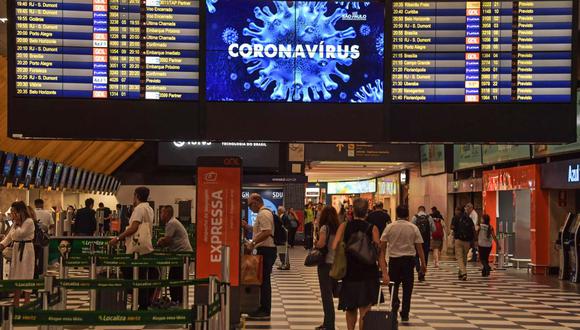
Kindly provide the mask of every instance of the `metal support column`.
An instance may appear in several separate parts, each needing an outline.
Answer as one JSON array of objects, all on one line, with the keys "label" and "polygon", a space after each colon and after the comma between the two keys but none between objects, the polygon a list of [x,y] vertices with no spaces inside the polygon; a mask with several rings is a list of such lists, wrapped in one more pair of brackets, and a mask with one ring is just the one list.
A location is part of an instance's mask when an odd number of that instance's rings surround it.
[{"label": "metal support column", "polygon": [[230,297],[231,293],[230,286],[230,246],[223,246],[221,251],[222,255],[222,261],[221,268],[223,288],[222,294],[220,295],[221,299],[222,312],[223,329],[230,329],[231,325],[230,306]]},{"label": "metal support column", "polygon": [[[133,288],[132,291],[132,310],[137,311],[139,308],[139,289],[137,288]],[[139,267],[133,267],[133,280],[138,280],[139,278]],[[136,261],[139,257],[139,253],[134,253],[134,258]]]},{"label": "metal support column", "polygon": [[[189,309],[189,287],[190,286],[187,285],[183,286],[183,295],[182,308],[185,309]],[[185,256],[184,258],[183,256],[183,280],[189,280],[189,263],[190,261],[189,256]]]},{"label": "metal support column", "polygon": [[12,306],[1,306],[2,318],[1,330],[13,330],[13,321],[14,307]]}]

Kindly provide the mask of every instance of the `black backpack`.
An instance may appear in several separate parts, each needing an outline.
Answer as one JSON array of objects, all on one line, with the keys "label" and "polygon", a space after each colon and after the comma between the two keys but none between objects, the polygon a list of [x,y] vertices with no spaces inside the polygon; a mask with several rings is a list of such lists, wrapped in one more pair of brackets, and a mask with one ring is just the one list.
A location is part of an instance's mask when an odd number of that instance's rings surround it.
[{"label": "black backpack", "polygon": [[428,242],[430,241],[431,229],[430,223],[428,215],[416,215],[416,221],[415,223],[417,227],[418,227],[424,242]]},{"label": "black backpack", "polygon": [[49,242],[49,236],[47,232],[43,230],[38,221],[34,221],[35,230],[34,231],[33,245],[36,247],[44,247],[48,246]]},{"label": "black backpack", "polygon": [[272,236],[274,240],[274,244],[277,245],[285,245],[287,241],[286,232],[286,231],[279,216],[274,212],[272,212],[274,223],[274,231]]},{"label": "black backpack", "polygon": [[458,220],[456,226],[454,229],[454,233],[455,239],[458,239],[462,241],[470,242],[474,240],[474,235],[475,227],[473,221],[467,215],[462,215]]}]

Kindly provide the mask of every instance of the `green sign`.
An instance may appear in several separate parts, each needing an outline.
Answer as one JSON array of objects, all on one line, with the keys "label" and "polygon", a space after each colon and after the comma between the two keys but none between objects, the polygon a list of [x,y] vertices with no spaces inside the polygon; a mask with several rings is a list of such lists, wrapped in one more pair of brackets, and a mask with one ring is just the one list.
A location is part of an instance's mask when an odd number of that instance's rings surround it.
[{"label": "green sign", "polygon": [[33,279],[31,280],[0,280],[0,292],[19,290],[40,289],[44,288],[44,279]]},{"label": "green sign", "polygon": [[471,145],[466,144],[462,145],[453,145],[454,157],[454,171],[478,167],[482,165],[482,149],[481,145]]},{"label": "green sign", "polygon": [[107,254],[107,247],[111,237],[78,238],[72,237],[55,237],[50,239],[49,246],[49,263],[57,262],[61,254],[60,250],[67,250],[70,256],[76,256],[89,255],[91,252],[91,244],[94,244],[95,254],[100,254],[102,255]]},{"label": "green sign", "polygon": [[421,157],[421,162],[420,167],[422,176],[445,173],[445,145],[441,144],[432,144],[428,145],[421,145],[420,149]]},{"label": "green sign", "polygon": [[505,162],[519,160],[530,159],[530,145],[482,145],[482,154],[483,164],[492,164]]},{"label": "green sign", "polygon": [[166,324],[189,324],[192,320],[192,312],[188,310],[139,311],[105,312],[83,311],[49,311],[35,310],[15,309],[13,319],[13,324],[26,326],[49,325],[80,325],[84,326],[93,325],[99,326],[108,325],[133,325]]},{"label": "green sign", "polygon": [[155,288],[179,286],[207,284],[209,279],[174,280],[135,280],[113,279],[100,280],[80,279],[66,279],[64,280],[58,280],[57,285],[70,289],[75,290],[100,289],[105,288],[125,288],[129,289],[134,288]]}]

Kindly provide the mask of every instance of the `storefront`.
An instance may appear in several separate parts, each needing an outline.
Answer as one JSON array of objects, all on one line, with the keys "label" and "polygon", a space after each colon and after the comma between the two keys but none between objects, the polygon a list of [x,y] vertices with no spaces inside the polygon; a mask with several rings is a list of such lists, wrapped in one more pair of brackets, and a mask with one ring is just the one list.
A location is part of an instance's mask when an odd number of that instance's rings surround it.
[{"label": "storefront", "polygon": [[388,211],[392,218],[394,217],[396,208],[400,203],[400,173],[391,175],[377,178],[377,190],[375,198],[375,201],[380,201],[383,203],[385,211]]},{"label": "storefront", "polygon": [[488,171],[483,171],[483,212],[490,216],[492,225],[496,228],[497,232],[506,237],[505,250],[515,258],[522,259],[531,259],[532,268],[535,273],[542,273],[547,271],[551,263],[550,251],[551,247],[550,234],[550,221],[548,207],[548,192],[540,187],[541,170],[539,165],[522,166]]},{"label": "storefront", "polygon": [[352,205],[352,201],[356,198],[363,198],[368,200],[372,204],[377,187],[377,183],[376,179],[368,179],[370,180],[341,182],[329,182],[327,187],[327,192],[330,198],[331,205],[337,209],[337,211],[341,209],[341,205]]}]

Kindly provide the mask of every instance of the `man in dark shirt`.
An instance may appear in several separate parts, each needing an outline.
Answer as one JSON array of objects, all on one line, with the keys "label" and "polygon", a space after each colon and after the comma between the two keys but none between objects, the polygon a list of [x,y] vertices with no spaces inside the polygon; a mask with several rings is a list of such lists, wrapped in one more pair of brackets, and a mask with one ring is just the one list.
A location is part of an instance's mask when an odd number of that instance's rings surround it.
[{"label": "man in dark shirt", "polygon": [[368,214],[367,219],[368,222],[374,224],[378,229],[381,235],[387,225],[391,223],[391,218],[389,214],[383,209],[383,202],[378,201],[374,204],[373,211]]},{"label": "man in dark shirt", "polygon": [[110,208],[104,206],[104,203],[101,202],[97,211],[98,211],[102,212],[103,220],[103,226],[102,230],[105,235],[111,231],[111,216],[112,212]]},{"label": "man in dark shirt", "polygon": [[97,228],[96,216],[96,212],[97,211],[93,210],[94,204],[94,199],[90,198],[85,201],[85,208],[77,210],[75,218],[74,231],[75,236],[93,236]]}]

